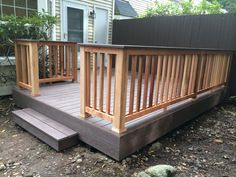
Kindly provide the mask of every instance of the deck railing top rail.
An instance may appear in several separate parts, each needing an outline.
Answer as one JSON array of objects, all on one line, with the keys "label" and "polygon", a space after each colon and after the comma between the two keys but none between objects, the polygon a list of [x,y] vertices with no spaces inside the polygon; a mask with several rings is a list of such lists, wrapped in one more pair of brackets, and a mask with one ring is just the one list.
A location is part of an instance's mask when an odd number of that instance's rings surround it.
[{"label": "deck railing top rail", "polygon": [[211,48],[201,48],[183,47],[177,47],[159,46],[152,46],[134,45],[126,45],[108,44],[100,44],[82,43],[78,43],[79,46],[84,47],[102,48],[107,48],[128,49],[137,49],[135,50],[142,49],[160,49],[175,50],[180,51],[184,51],[207,52],[230,52],[230,53],[234,51],[230,50],[223,49]]}]

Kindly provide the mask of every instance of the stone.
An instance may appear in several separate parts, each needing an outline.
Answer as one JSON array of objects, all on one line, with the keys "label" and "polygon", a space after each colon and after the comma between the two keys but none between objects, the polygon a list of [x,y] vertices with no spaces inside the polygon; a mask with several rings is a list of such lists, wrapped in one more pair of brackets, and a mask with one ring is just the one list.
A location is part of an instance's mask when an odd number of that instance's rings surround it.
[{"label": "stone", "polygon": [[137,177],[152,177],[143,171],[141,173],[140,171],[137,175]]},{"label": "stone", "polygon": [[0,162],[0,171],[2,171],[6,169],[6,165],[5,167],[4,163]]},{"label": "stone", "polygon": [[77,163],[81,163],[83,160],[80,158],[76,160]]},{"label": "stone", "polygon": [[153,166],[146,169],[145,172],[146,173],[151,176],[156,177],[169,177],[176,172],[176,168],[172,166],[168,165],[155,165],[157,166]]},{"label": "stone", "polygon": [[162,148],[162,144],[159,142],[155,142],[157,143],[153,143],[149,150],[150,151],[157,151],[161,149]]}]

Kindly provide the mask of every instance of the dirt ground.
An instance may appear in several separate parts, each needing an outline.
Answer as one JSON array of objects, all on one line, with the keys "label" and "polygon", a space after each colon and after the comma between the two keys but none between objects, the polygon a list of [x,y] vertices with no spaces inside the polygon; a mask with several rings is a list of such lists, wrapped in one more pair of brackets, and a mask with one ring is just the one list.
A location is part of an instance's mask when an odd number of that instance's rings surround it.
[{"label": "dirt ground", "polygon": [[175,176],[182,177],[202,177],[206,176],[221,177],[236,177],[236,108],[235,104],[227,103],[220,105],[192,121],[175,130],[158,140],[162,144],[162,148],[150,151],[151,144],[120,162],[117,162],[113,160],[81,142],[80,144],[73,148],[58,153],[13,123],[11,116],[11,110],[16,108],[11,97],[0,98],[0,177],[9,176],[27,176],[56,177],[60,176],[73,177],[88,177],[92,176],[97,177],[109,177],[130,176],[153,165],[162,164],[174,165],[177,169]]}]

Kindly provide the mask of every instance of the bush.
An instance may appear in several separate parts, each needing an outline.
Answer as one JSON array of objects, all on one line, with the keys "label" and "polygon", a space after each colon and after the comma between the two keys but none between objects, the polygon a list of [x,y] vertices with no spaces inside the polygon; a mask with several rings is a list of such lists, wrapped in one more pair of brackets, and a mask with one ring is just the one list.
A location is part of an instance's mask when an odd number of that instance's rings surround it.
[{"label": "bush", "polygon": [[153,6],[149,7],[140,17],[142,18],[145,17],[160,16],[164,16],[183,15],[189,15],[208,14],[218,14],[226,12],[222,9],[222,5],[216,0],[211,0],[213,1],[209,2],[206,0],[202,0],[199,4],[195,4],[190,0],[181,0],[177,2],[173,1],[168,1],[164,3],[161,3],[157,1],[154,2]]},{"label": "bush", "polygon": [[0,57],[4,57],[4,60],[0,60],[0,66],[2,62],[3,63],[8,63],[10,69],[7,70],[7,72],[2,69],[0,72],[0,86],[3,84],[7,84],[8,82],[15,81],[15,68],[13,65],[12,60],[10,60],[9,56],[14,56],[14,43],[16,39],[21,39],[44,40],[49,40],[51,36],[51,32],[54,24],[56,24],[57,20],[57,18],[53,16],[51,16],[45,13],[38,13],[30,17],[5,16],[0,17]]}]

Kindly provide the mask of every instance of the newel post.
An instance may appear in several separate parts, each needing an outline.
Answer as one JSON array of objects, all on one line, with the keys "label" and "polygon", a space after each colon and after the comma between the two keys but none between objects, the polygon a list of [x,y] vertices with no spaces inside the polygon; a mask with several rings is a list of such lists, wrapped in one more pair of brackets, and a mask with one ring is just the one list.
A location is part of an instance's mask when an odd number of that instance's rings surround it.
[{"label": "newel post", "polygon": [[126,107],[127,87],[128,67],[128,60],[127,53],[125,49],[120,49],[116,57],[115,72],[115,94],[114,113],[113,124],[112,129],[114,132],[121,133],[125,131],[125,119]]},{"label": "newel post", "polygon": [[89,85],[85,82],[88,82],[87,69],[86,65],[87,66],[88,66],[89,58],[86,58],[85,55],[85,51],[83,46],[81,46],[80,49],[80,115],[82,118],[86,118],[90,116],[87,112],[86,114],[86,107],[88,103],[87,104],[89,93],[88,95],[89,90],[87,89],[87,85]]},{"label": "newel post", "polygon": [[31,84],[32,88],[31,93],[32,96],[38,96],[40,95],[39,84],[39,68],[38,53],[38,49],[37,42],[31,42],[29,45],[29,61],[30,65],[28,66],[30,66],[29,70],[30,72]]},{"label": "newel post", "polygon": [[16,83],[19,88],[20,74],[20,72],[19,67],[20,69],[19,58],[20,60],[19,55],[19,53],[17,41],[15,43],[15,58],[16,72]]}]

